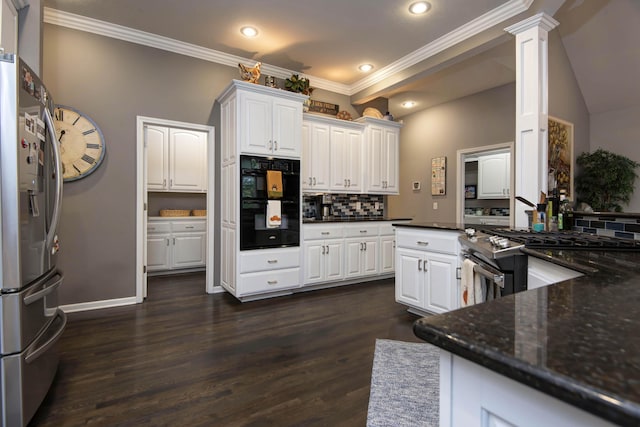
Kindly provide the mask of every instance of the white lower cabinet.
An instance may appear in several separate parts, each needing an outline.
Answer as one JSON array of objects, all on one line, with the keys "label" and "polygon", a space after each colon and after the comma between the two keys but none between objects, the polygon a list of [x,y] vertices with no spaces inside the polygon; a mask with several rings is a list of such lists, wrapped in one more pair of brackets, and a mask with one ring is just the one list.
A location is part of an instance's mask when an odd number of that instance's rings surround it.
[{"label": "white lower cabinet", "polygon": [[458,308],[459,281],[457,275],[459,265],[458,254],[459,249],[458,240],[459,232],[451,230],[442,230],[424,229],[409,227],[401,227],[397,231],[395,294],[397,302],[407,305],[420,311],[426,311],[434,313],[441,313]]},{"label": "white lower cabinet", "polygon": [[369,280],[380,276],[394,274],[395,239],[394,228],[389,221],[363,221],[345,224],[304,224],[303,229],[303,285],[309,285],[345,281]]},{"label": "white lower cabinet", "polygon": [[530,256],[528,258],[528,266],[527,289],[533,289],[549,285],[582,276],[583,274],[579,272]]},{"label": "white lower cabinet", "polygon": [[239,267],[240,273],[234,295],[239,298],[260,294],[268,294],[273,292],[293,289],[300,286],[300,247],[267,249],[251,251],[241,251],[239,257]]},{"label": "white lower cabinet", "polygon": [[185,218],[149,218],[147,226],[147,272],[167,271],[191,268],[200,268],[206,266],[206,219],[195,219],[191,217]]},{"label": "white lower cabinet", "polygon": [[528,427],[548,426],[561,427],[587,426],[592,427],[610,427],[614,424],[528,386],[499,374],[480,365],[443,350],[441,350],[440,363],[440,378],[439,425],[455,427],[480,426],[513,427],[511,426]]},{"label": "white lower cabinet", "polygon": [[239,264],[239,271],[238,282],[233,294],[239,298],[243,298],[280,291],[295,289],[300,286],[300,247],[291,247],[290,248],[268,249],[261,250],[241,251],[238,258]]},{"label": "white lower cabinet", "polygon": [[344,243],[342,239],[335,239],[331,240],[315,240],[304,243],[304,285],[331,281],[335,281],[343,279],[344,275]]},{"label": "white lower cabinet", "polygon": [[367,238],[346,239],[345,243],[346,265],[345,278],[353,278],[368,275],[374,275],[378,273],[378,251],[379,241],[378,236]]}]

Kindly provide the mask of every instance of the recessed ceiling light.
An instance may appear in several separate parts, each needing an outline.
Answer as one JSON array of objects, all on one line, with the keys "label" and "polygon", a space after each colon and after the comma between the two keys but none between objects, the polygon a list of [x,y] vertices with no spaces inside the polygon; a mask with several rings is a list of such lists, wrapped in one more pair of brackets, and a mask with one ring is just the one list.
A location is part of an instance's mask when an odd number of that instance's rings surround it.
[{"label": "recessed ceiling light", "polygon": [[363,72],[368,72],[372,70],[373,69],[373,65],[369,64],[363,64],[359,66],[358,69]]},{"label": "recessed ceiling light", "polygon": [[419,15],[424,13],[428,11],[431,7],[430,3],[429,3],[425,1],[421,1],[413,3],[409,6],[409,11],[413,14]]},{"label": "recessed ceiling light", "polygon": [[406,101],[402,103],[401,106],[405,108],[411,108],[415,106],[416,104],[416,102],[414,101]]},{"label": "recessed ceiling light", "polygon": [[254,27],[249,26],[245,26],[240,29],[240,32],[246,37],[253,37],[257,36],[258,32],[258,30]]}]

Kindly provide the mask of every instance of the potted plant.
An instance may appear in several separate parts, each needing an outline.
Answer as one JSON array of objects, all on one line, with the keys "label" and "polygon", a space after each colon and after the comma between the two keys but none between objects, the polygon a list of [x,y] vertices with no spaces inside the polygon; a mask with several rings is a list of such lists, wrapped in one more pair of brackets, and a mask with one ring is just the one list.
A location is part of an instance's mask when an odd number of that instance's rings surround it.
[{"label": "potted plant", "polygon": [[585,152],[578,156],[576,160],[580,170],[576,178],[576,191],[578,195],[578,201],[587,203],[596,211],[609,211],[622,212],[622,204],[628,205],[634,190],[634,182],[637,176],[635,170],[640,164],[624,156],[612,153],[601,148],[592,153]]},{"label": "potted plant", "polygon": [[292,74],[291,78],[285,79],[285,88],[290,91],[304,94],[310,96],[313,90],[310,86],[310,80],[304,77],[301,77],[297,74]]}]

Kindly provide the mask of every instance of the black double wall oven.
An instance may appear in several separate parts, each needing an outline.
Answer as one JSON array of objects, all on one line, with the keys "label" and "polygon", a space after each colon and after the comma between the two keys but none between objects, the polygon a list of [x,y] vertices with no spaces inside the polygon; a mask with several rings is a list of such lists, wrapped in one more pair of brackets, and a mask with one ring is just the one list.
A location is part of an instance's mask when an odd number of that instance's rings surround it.
[{"label": "black double wall oven", "polygon": [[300,245],[300,213],[301,209],[300,182],[300,160],[241,155],[240,160],[240,251],[249,250],[296,246]]}]

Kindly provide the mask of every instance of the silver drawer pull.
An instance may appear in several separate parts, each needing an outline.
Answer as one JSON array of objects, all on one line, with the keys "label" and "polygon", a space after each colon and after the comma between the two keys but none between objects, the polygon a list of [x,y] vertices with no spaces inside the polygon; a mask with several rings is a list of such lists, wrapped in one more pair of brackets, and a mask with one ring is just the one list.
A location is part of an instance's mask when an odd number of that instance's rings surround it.
[{"label": "silver drawer pull", "polygon": [[360,230],[360,233],[367,233],[367,230]]},{"label": "silver drawer pull", "polygon": [[193,226],[185,226],[186,229],[192,229],[195,227]]},{"label": "silver drawer pull", "polygon": [[278,283],[278,281],[276,280],[271,280],[266,282],[270,285],[274,285]]},{"label": "silver drawer pull", "polygon": [[321,232],[321,235],[328,235],[331,233],[329,232]]},{"label": "silver drawer pull", "polygon": [[274,235],[270,236],[269,237],[270,240],[275,240],[276,238],[276,236]]},{"label": "silver drawer pull", "polygon": [[267,262],[270,264],[274,264],[278,262],[277,259],[273,259],[275,260],[268,260]]},{"label": "silver drawer pull", "polygon": [[430,243],[429,242],[421,241],[417,241],[416,243],[421,246],[426,246]]}]

